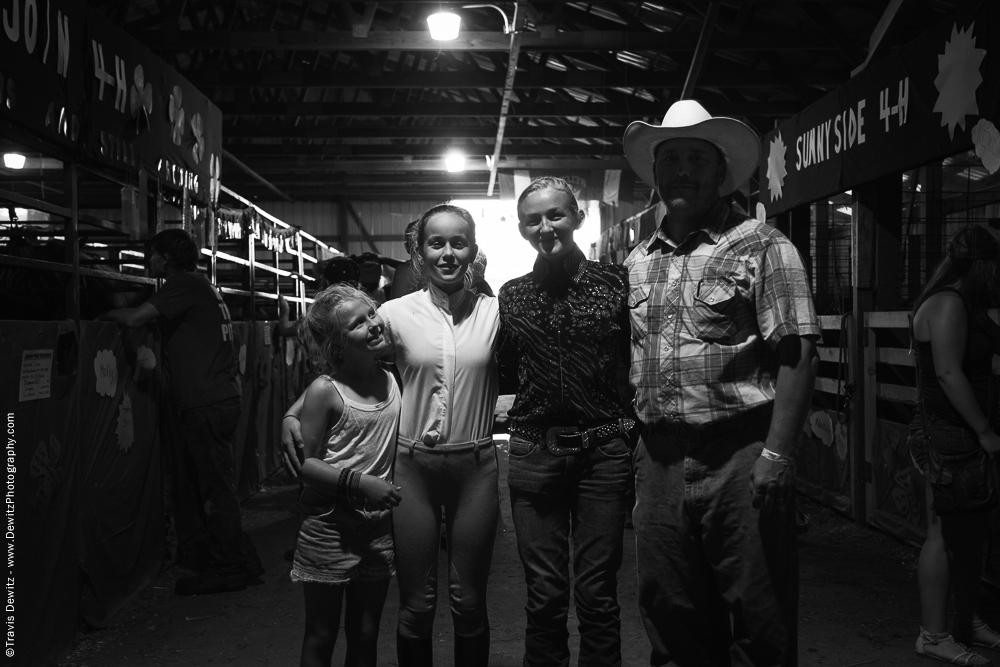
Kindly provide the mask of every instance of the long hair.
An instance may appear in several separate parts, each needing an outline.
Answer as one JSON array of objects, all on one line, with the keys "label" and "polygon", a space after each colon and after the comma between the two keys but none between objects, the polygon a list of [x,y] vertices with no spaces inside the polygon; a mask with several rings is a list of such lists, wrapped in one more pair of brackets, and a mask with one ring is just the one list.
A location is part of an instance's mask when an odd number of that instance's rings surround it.
[{"label": "long hair", "polygon": [[955,284],[969,311],[969,317],[981,320],[987,317],[986,311],[995,305],[1000,294],[1000,241],[989,229],[974,223],[956,232],[946,245],[946,256],[939,264],[914,304],[912,311],[914,315],[925,300],[941,286]]},{"label": "long hair", "polygon": [[378,306],[366,292],[348,283],[339,283],[329,287],[318,293],[312,306],[304,317],[298,333],[299,340],[309,353],[310,361],[315,371],[322,374],[332,374],[342,362],[346,339],[338,309],[345,303],[359,299],[374,308]]},{"label": "long hair", "polygon": [[475,231],[476,227],[474,219],[469,211],[463,208],[449,204],[439,204],[425,211],[417,221],[411,232],[412,236],[413,250],[411,254],[411,261],[417,281],[421,288],[426,287],[428,280],[422,254],[422,249],[425,238],[425,229],[430,219],[434,216],[441,213],[450,213],[460,216],[468,223],[469,231],[469,242],[475,244]]},{"label": "long hair", "polygon": [[540,176],[531,181],[529,185],[523,190],[518,198],[517,205],[517,209],[519,220],[521,206],[526,198],[531,194],[538,191],[546,189],[551,189],[563,192],[568,195],[570,203],[569,206],[578,226],[584,218],[584,213],[580,208],[574,192],[568,182],[561,178],[553,176]]}]

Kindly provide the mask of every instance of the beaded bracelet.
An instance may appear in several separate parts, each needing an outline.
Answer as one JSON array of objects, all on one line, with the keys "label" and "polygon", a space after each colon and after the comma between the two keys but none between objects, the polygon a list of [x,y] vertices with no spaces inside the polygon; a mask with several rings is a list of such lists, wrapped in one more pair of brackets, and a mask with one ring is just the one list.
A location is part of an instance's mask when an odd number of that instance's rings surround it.
[{"label": "beaded bracelet", "polygon": [[794,467],[794,461],[787,457],[781,455],[766,448],[763,448],[761,454],[762,457],[768,460],[776,462],[788,467]]},{"label": "beaded bracelet", "polygon": [[339,497],[347,497],[350,480],[353,471],[349,469],[342,469],[337,482],[336,495]]}]

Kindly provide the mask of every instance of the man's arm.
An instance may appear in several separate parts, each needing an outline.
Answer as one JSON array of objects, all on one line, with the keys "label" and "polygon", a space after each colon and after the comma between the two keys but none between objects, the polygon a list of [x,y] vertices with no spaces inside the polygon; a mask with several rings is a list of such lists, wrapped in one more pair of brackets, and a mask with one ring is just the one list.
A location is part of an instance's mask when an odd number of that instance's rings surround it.
[{"label": "man's arm", "polygon": [[300,326],[299,319],[291,323],[289,319],[289,306],[287,301],[281,296],[279,296],[279,320],[277,328],[279,335],[283,337],[290,337],[296,335]]},{"label": "man's arm", "polygon": [[771,424],[765,443],[765,451],[757,460],[751,472],[751,484],[754,495],[754,507],[763,507],[764,512],[769,511],[774,503],[785,504],[794,490],[794,463],[798,438],[810,406],[819,362],[813,338],[787,334],[776,344],[779,364]]},{"label": "man's arm", "polygon": [[139,306],[132,308],[125,308],[108,311],[99,316],[97,320],[106,321],[112,321],[129,328],[138,328],[160,317],[161,313],[155,306],[147,301]]}]

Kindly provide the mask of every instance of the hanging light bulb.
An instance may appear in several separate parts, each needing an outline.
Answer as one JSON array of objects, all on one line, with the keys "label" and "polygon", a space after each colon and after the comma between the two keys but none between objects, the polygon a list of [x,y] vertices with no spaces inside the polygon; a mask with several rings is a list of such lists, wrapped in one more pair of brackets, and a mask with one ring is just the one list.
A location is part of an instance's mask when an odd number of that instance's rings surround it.
[{"label": "hanging light bulb", "polygon": [[466,159],[465,155],[457,151],[451,151],[445,155],[445,166],[448,172],[461,172],[465,170],[466,163]]},{"label": "hanging light bulb", "polygon": [[443,11],[428,16],[427,21],[429,29],[432,39],[439,41],[449,41],[458,38],[461,20],[460,16],[451,12]]},{"label": "hanging light bulb", "polygon": [[22,155],[14,153],[8,153],[3,155],[4,167],[11,169],[23,169],[26,158]]}]

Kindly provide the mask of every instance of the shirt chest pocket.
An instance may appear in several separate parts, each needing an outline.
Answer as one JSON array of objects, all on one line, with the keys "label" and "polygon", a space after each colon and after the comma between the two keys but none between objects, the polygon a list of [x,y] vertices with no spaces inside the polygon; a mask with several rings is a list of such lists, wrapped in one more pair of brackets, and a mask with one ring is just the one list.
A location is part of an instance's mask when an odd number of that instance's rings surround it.
[{"label": "shirt chest pocket", "polygon": [[629,293],[627,304],[629,309],[629,313],[632,331],[632,340],[637,342],[645,338],[648,333],[649,301],[649,295],[650,289],[648,285],[641,285],[632,287]]},{"label": "shirt chest pocket", "polygon": [[739,330],[738,313],[738,293],[734,283],[722,276],[716,276],[699,281],[691,309],[691,315],[687,319],[692,334],[699,339],[709,341],[726,341],[735,337]]}]

